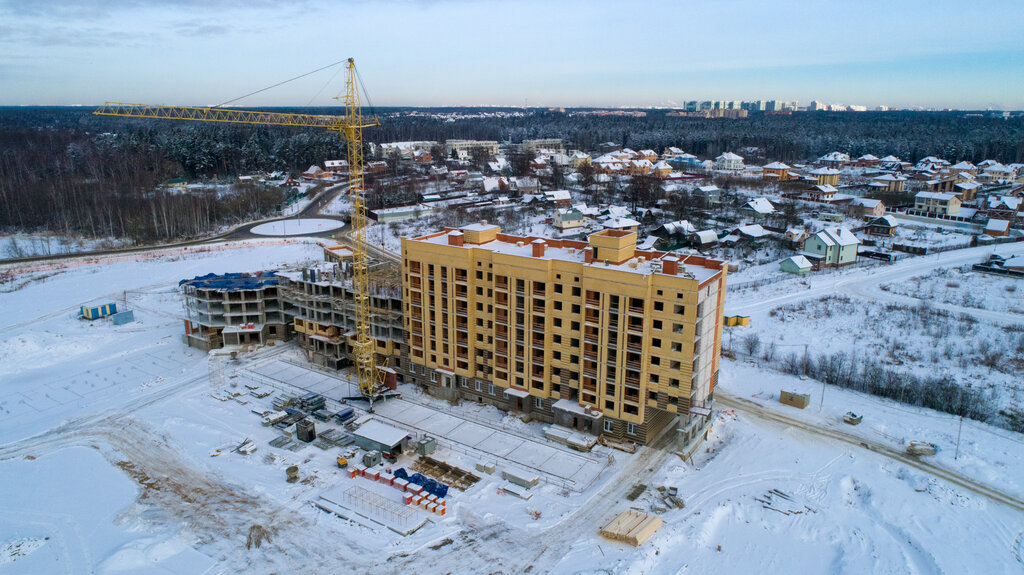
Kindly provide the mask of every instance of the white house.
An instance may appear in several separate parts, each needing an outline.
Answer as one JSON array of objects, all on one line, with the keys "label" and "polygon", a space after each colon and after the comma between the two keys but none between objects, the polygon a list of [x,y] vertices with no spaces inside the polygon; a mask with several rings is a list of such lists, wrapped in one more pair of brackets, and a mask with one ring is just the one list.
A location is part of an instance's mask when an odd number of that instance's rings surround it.
[{"label": "white house", "polygon": [[744,170],[743,158],[735,153],[730,152],[726,152],[715,158],[714,167],[716,170],[731,171],[739,172]]}]

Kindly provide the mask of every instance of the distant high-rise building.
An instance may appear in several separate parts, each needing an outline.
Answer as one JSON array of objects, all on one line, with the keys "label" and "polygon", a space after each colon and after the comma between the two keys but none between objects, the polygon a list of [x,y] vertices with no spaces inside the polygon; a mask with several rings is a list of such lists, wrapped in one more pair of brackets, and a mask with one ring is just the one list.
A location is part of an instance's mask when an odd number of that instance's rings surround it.
[{"label": "distant high-rise building", "polygon": [[815,100],[812,100],[806,109],[809,111],[817,111],[826,109],[825,105]]}]

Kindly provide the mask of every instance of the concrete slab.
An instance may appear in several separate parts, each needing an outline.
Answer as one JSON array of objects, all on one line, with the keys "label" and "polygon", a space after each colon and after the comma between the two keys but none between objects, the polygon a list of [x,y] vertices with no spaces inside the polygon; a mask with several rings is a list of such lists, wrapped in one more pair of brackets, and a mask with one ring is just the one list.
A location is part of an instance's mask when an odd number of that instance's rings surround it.
[{"label": "concrete slab", "polygon": [[477,444],[477,448],[491,454],[507,457],[511,452],[524,445],[525,441],[517,437],[501,433],[494,433],[485,440]]}]

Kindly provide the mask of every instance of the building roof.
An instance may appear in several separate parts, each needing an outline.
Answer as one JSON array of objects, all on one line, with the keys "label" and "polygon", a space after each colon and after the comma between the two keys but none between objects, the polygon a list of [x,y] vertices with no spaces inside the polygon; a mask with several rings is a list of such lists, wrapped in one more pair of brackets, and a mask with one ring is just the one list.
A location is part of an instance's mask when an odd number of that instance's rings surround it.
[{"label": "building roof", "polygon": [[619,229],[636,227],[640,226],[640,222],[634,219],[623,217],[609,217],[602,222],[602,225],[611,229]]},{"label": "building roof", "polygon": [[901,159],[892,155],[888,155],[880,159],[881,162],[891,163],[896,162],[901,162]]},{"label": "building roof", "polygon": [[696,231],[696,229],[691,223],[686,220],[680,220],[666,223],[662,227],[670,234],[679,234],[692,233]]},{"label": "building roof", "polygon": [[757,198],[747,202],[746,207],[747,207],[760,214],[769,214],[774,212],[775,210],[774,206],[769,202],[767,198]]},{"label": "building roof", "polygon": [[761,238],[770,235],[768,231],[758,224],[749,224],[738,227],[737,230],[740,234],[754,238]]},{"label": "building roof", "polygon": [[809,174],[814,175],[837,175],[840,173],[837,169],[825,167],[821,167],[816,169],[809,172]]},{"label": "building roof", "polygon": [[812,188],[824,193],[829,194],[833,194],[839,191],[835,187],[829,184],[825,184],[823,185],[816,185]]},{"label": "building roof", "polygon": [[791,167],[784,163],[776,161],[769,164],[763,166],[763,169],[772,170],[790,170]]},{"label": "building roof", "polygon": [[701,244],[713,243],[717,242],[718,238],[717,233],[713,230],[704,230],[700,231],[694,232],[694,234],[697,237]]},{"label": "building roof", "polygon": [[383,423],[377,420],[370,420],[359,427],[353,434],[379,444],[393,447],[405,439],[409,434],[405,431]]},{"label": "building roof", "polygon": [[555,190],[551,191],[545,191],[544,194],[546,198],[552,201],[571,200],[571,193],[567,190]]},{"label": "building roof", "polygon": [[928,199],[932,199],[944,201],[948,201],[957,196],[956,194],[950,193],[928,192],[921,191],[915,194],[915,198]]},{"label": "building roof", "polygon": [[743,159],[742,157],[734,153],[730,152],[725,152],[716,158],[716,160],[730,160],[734,161],[738,160],[742,161]]},{"label": "building roof", "polygon": [[850,155],[836,151],[835,151],[820,157],[818,161],[850,161]]},{"label": "building roof", "polygon": [[858,158],[858,160],[867,161],[877,161],[880,159],[875,156],[871,154],[865,154]]},{"label": "building roof", "polygon": [[876,218],[869,223],[869,225],[873,225],[886,226],[891,228],[895,228],[899,225],[899,221],[895,217],[891,215],[885,215]]},{"label": "building roof", "polygon": [[712,185],[699,186],[698,189],[700,192],[707,193],[715,192],[721,190],[717,186],[712,184]]},{"label": "building roof", "polygon": [[898,176],[893,174],[886,174],[872,178],[872,180],[877,181],[906,181],[906,178],[902,176]]},{"label": "building roof", "polygon": [[499,227],[499,226],[493,224],[479,223],[475,223],[463,226],[462,226],[461,230],[466,231],[473,231],[480,232],[495,229]]},{"label": "building roof", "polygon": [[202,289],[213,289],[223,291],[249,290],[269,286],[277,285],[279,280],[275,271],[252,273],[232,273],[216,274],[212,273],[190,279],[180,280],[179,286],[186,284],[190,286]]},{"label": "building roof", "polygon": [[796,255],[788,258],[782,262],[780,262],[780,265],[786,261],[789,261],[796,265],[800,269],[809,269],[813,267],[811,262],[803,255]]},{"label": "building roof", "polygon": [[873,209],[883,202],[877,199],[863,198],[858,198],[853,199],[849,205],[867,207],[865,208]]},{"label": "building roof", "polygon": [[989,219],[985,227],[985,231],[1007,232],[1009,228],[1009,221],[1005,220],[997,219]]},{"label": "building roof", "polygon": [[670,170],[673,168],[665,161],[664,160],[657,162],[653,167],[653,169],[658,170]]},{"label": "building roof", "polygon": [[815,234],[825,245],[837,245],[842,246],[859,244],[860,242],[850,231],[843,228],[838,227],[834,228],[827,228]]},{"label": "building roof", "polygon": [[950,168],[956,170],[965,170],[976,169],[976,166],[970,162],[965,160],[951,166]]}]

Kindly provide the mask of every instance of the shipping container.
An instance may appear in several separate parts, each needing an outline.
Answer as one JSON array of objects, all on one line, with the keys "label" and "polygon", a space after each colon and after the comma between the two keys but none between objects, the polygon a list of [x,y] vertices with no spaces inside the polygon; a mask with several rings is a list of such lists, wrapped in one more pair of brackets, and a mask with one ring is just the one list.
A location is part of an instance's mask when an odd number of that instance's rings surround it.
[{"label": "shipping container", "polygon": [[102,318],[117,313],[117,308],[115,303],[109,303],[98,306],[81,306],[80,311],[82,317],[92,320]]}]

